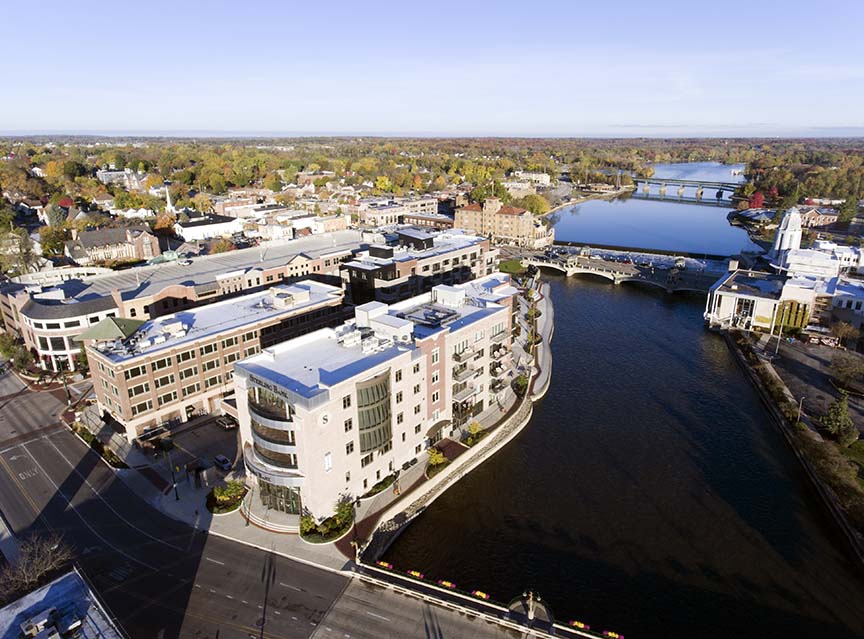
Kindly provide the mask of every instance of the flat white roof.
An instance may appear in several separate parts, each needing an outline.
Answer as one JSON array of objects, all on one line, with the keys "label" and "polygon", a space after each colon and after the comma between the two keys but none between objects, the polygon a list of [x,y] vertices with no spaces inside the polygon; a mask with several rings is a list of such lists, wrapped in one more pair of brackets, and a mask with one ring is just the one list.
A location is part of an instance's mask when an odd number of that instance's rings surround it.
[{"label": "flat white roof", "polygon": [[[126,340],[101,344],[96,349],[113,362],[121,362],[144,355],[150,355],[212,336],[230,332],[263,320],[306,311],[331,300],[343,298],[341,288],[309,280],[305,280],[291,285],[278,285],[264,291],[225,300],[160,317],[145,323]],[[276,295],[297,297],[298,301],[292,305],[281,306],[273,303]]]},{"label": "flat white roof", "polygon": [[[471,234],[461,229],[455,229],[438,233],[426,233],[423,238],[433,237],[433,247],[426,249],[417,249],[410,246],[392,246],[393,252],[393,258],[372,257],[366,252],[358,259],[353,260],[347,263],[348,266],[370,270],[374,270],[382,266],[393,262],[406,261],[411,259],[422,260],[477,245],[487,238]],[[397,229],[397,233],[405,233],[404,229]]]}]

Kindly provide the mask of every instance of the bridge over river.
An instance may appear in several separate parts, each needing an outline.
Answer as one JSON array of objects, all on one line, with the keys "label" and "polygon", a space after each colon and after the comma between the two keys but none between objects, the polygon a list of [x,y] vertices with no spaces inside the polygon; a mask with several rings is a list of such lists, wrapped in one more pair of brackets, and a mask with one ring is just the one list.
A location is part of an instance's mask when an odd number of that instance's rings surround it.
[{"label": "bridge over river", "polygon": [[607,251],[603,254],[565,253],[556,255],[532,254],[522,257],[522,265],[555,270],[569,276],[581,274],[604,278],[616,285],[628,282],[644,284],[662,289],[670,293],[678,291],[705,292],[726,272],[725,266],[718,262],[700,262],[670,255],[633,255],[628,253]]},{"label": "bridge over river", "polygon": [[673,178],[654,178],[634,177],[633,180],[637,186],[641,184],[643,193],[649,193],[651,188],[655,186],[659,188],[659,194],[664,197],[667,191],[667,187],[671,186],[677,189],[677,195],[682,198],[687,187],[695,188],[695,200],[701,200],[703,195],[703,190],[707,189],[711,190],[716,189],[715,197],[722,200],[724,192],[732,194],[741,186],[738,182],[724,181],[696,180]]}]

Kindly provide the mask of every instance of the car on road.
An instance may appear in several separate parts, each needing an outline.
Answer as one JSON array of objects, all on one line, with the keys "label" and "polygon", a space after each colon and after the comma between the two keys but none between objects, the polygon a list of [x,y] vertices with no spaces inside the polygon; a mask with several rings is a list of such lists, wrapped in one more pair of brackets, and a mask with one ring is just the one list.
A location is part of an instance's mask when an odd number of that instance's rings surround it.
[{"label": "car on road", "polygon": [[225,430],[229,430],[236,429],[238,426],[237,422],[232,418],[228,416],[221,416],[216,419],[216,424]]},{"label": "car on road", "polygon": [[231,470],[233,466],[231,461],[225,456],[220,454],[221,455],[216,455],[213,459],[215,465],[221,469],[226,472]]}]

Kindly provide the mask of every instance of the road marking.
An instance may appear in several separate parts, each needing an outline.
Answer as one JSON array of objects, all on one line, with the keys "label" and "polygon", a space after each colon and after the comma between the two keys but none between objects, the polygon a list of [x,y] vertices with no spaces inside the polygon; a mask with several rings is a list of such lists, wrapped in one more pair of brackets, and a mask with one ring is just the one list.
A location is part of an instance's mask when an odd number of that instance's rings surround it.
[{"label": "road marking", "polygon": [[366,614],[373,617],[389,622],[390,622],[390,619],[384,616],[375,613],[370,611],[366,611]]},{"label": "road marking", "polygon": [[280,586],[286,587],[294,590],[299,592],[303,592],[303,589],[292,585],[281,582],[280,581]]},{"label": "road marking", "polygon": [[232,595],[228,594],[226,594],[226,598],[231,599],[233,600],[234,598]]},{"label": "road marking", "polygon": [[[185,550],[179,546],[177,546],[169,543],[155,536],[150,534],[136,526],[122,515],[108,502],[104,499],[84,475],[77,470],[77,469],[56,445],[51,439],[47,439],[48,443],[55,449],[77,475],[80,476],[96,497],[101,501],[120,519],[129,526],[154,541],[179,551]],[[100,461],[103,459],[94,451],[89,448],[85,454],[93,454],[98,456]],[[25,445],[25,451],[30,452]]]},{"label": "road marking", "polygon": [[244,600],[241,600],[243,604],[247,604],[248,606],[248,601]]},{"label": "road marking", "polygon": [[125,551],[112,544],[93,528],[87,520],[80,514],[79,510],[72,505],[70,500],[63,494],[59,487],[47,473],[45,473],[44,469],[26,447],[22,445],[41,472],[55,488],[56,494],[60,495],[67,504],[69,508],[93,534],[105,544],[130,560],[146,568],[151,568],[148,564],[134,557]]},{"label": "road marking", "polygon": [[273,612],[278,615],[279,615],[283,614],[278,610],[274,610]]},{"label": "road marking", "polygon": [[215,590],[211,588],[210,590],[209,588],[209,592],[211,593],[215,593],[216,592]]},{"label": "road marking", "polygon": [[210,557],[205,557],[206,560],[212,563],[213,563],[224,566],[225,565],[224,562],[209,558]]},{"label": "road marking", "polygon": [[296,621],[299,619],[295,616],[290,617],[292,618],[292,620]]},{"label": "road marking", "polygon": [[195,589],[196,588],[200,588],[199,589],[202,587],[198,584],[194,584]]},{"label": "road marking", "polygon": [[258,609],[263,609],[263,606],[261,605],[257,605]]}]

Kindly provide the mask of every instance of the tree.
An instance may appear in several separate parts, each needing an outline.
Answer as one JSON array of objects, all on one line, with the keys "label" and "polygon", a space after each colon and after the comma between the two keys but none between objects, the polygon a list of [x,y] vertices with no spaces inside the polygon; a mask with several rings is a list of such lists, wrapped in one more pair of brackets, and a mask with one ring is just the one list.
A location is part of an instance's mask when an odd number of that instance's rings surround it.
[{"label": "tree", "polygon": [[67,217],[67,213],[55,203],[52,203],[45,207],[45,212],[47,223],[50,227],[61,227],[65,222]]},{"label": "tree", "polygon": [[843,353],[839,353],[832,360],[829,370],[832,377],[843,387],[849,387],[861,381],[864,376],[864,359],[855,355]]},{"label": "tree", "polygon": [[17,339],[9,333],[3,332],[0,335],[0,354],[7,359],[11,359],[14,355],[19,347],[19,343]]},{"label": "tree", "polygon": [[210,247],[210,253],[213,254],[222,253],[230,251],[234,249],[234,245],[228,240],[222,238],[213,243]]},{"label": "tree", "polygon": [[203,193],[198,193],[192,199],[194,207],[199,211],[203,213],[206,213],[211,211],[213,207],[213,203],[211,199],[207,194]]},{"label": "tree", "polygon": [[33,535],[20,543],[17,563],[6,565],[0,572],[0,599],[6,602],[12,601],[40,586],[66,567],[73,558],[72,550],[57,533],[50,533],[44,536]]},{"label": "tree", "polygon": [[528,385],[528,377],[524,374],[519,374],[513,381],[513,387],[514,391],[519,397],[523,397],[527,391]]},{"label": "tree", "polygon": [[821,419],[822,425],[833,435],[838,435],[849,428],[850,426],[854,428],[848,409],[848,392],[841,390],[840,395],[829,407],[827,412]]},{"label": "tree", "polygon": [[13,356],[11,361],[14,368],[19,371],[26,371],[33,365],[33,358],[30,352],[25,347],[21,346],[16,351]]},{"label": "tree", "polygon": [[69,232],[65,227],[46,226],[39,229],[40,243],[43,255],[48,256],[58,256],[63,254],[65,242],[70,239]]},{"label": "tree", "polygon": [[840,340],[841,344],[851,341],[856,341],[859,337],[860,333],[859,329],[847,322],[836,322],[831,327],[831,333]]},{"label": "tree", "polygon": [[764,195],[761,191],[757,191],[751,195],[749,199],[749,208],[758,209],[763,207],[764,201]]},{"label": "tree", "polygon": [[444,455],[441,451],[436,448],[429,448],[429,465],[434,467],[445,463],[446,459]]},{"label": "tree", "polygon": [[476,421],[474,421],[469,424],[468,429],[469,435],[475,436],[482,431],[482,426]]},{"label": "tree", "polygon": [[513,205],[526,209],[536,215],[547,214],[550,209],[550,205],[547,199],[541,195],[535,194],[530,194],[513,201]]},{"label": "tree", "polygon": [[839,445],[847,448],[859,439],[859,432],[851,421],[842,425],[836,436]]},{"label": "tree", "polygon": [[858,214],[858,197],[854,194],[850,193],[846,198],[844,202],[840,207],[839,211],[838,220],[842,222],[849,222]]}]

